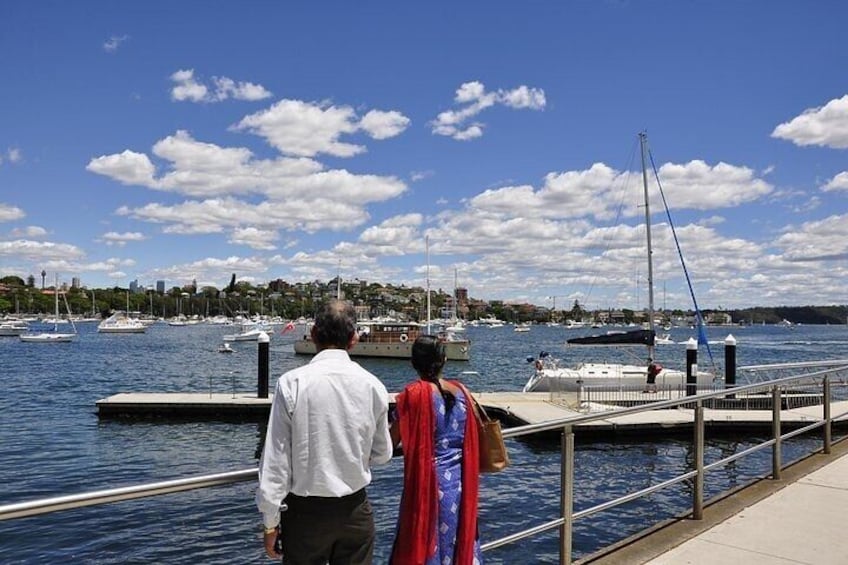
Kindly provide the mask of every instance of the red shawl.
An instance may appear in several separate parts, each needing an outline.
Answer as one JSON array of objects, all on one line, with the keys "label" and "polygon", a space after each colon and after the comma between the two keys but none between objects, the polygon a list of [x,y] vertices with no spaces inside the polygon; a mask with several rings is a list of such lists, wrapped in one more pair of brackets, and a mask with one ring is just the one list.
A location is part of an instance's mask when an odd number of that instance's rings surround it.
[{"label": "red shawl", "polygon": [[[390,562],[394,565],[423,565],[435,551],[437,543],[438,503],[438,487],[435,469],[435,452],[434,448],[435,420],[432,399],[432,386],[424,380],[409,384],[396,398],[400,434],[404,455],[404,483],[399,516],[398,531]],[[477,533],[477,504],[479,485],[479,460],[477,427],[468,393],[459,383],[454,382],[466,395],[467,416],[464,436],[462,462],[462,492],[454,562],[458,565],[470,565],[473,560],[473,548]]]}]

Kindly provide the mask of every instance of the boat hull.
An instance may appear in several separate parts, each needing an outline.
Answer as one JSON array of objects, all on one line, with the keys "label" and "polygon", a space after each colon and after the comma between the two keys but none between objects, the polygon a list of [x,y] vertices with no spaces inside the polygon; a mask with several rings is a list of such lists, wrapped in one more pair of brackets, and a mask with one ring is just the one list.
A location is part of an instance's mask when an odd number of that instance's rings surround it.
[{"label": "boat hull", "polygon": [[73,341],[75,337],[75,334],[55,334],[46,333],[42,334],[31,334],[33,335],[21,334],[19,337],[22,342],[39,343],[65,343]]},{"label": "boat hull", "polygon": [[146,329],[146,326],[143,325],[139,326],[127,326],[123,327],[119,326],[115,327],[98,327],[98,333],[124,334],[137,333],[145,333]]},{"label": "boat hull", "polygon": [[[574,368],[546,368],[536,371],[524,387],[524,392],[576,392],[589,387],[634,387],[645,386],[647,379],[647,367],[643,366],[606,363],[585,363]],[[686,385],[686,372],[670,369],[664,369],[657,375],[656,384],[658,388],[671,388]],[[698,387],[713,386],[714,376],[708,373],[698,372],[697,383]]]}]

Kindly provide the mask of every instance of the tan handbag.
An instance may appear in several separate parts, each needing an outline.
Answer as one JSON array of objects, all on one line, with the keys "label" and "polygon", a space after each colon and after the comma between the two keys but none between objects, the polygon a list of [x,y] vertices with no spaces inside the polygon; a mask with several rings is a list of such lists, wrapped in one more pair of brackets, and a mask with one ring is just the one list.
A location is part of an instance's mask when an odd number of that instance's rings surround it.
[{"label": "tan handbag", "polygon": [[484,408],[473,398],[464,385],[459,384],[467,398],[471,400],[473,413],[477,424],[479,449],[479,469],[481,473],[491,473],[503,471],[510,463],[508,453],[504,442],[500,421],[489,417]]}]

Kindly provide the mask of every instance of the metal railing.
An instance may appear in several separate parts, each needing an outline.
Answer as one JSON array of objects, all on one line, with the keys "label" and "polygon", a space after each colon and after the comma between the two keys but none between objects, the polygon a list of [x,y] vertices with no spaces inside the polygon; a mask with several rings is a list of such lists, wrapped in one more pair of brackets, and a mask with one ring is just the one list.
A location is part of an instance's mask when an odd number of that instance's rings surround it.
[{"label": "metal railing", "polygon": [[[706,473],[766,448],[772,448],[771,478],[780,479],[782,467],[781,442],[823,427],[822,453],[831,453],[832,421],[848,414],[848,410],[836,415],[831,414],[831,378],[846,374],[848,364],[795,376],[675,399],[661,400],[645,405],[620,408],[612,412],[583,415],[505,429],[503,435],[508,439],[544,432],[561,431],[560,496],[560,517],[483,544],[482,550],[487,551],[555,529],[559,530],[559,562],[566,565],[572,562],[572,534],[575,521],[616,507],[685,481],[692,481],[693,487],[691,507],[693,519],[702,519]],[[574,512],[574,468],[575,434],[582,425],[595,421],[657,410],[688,408],[692,409],[694,457],[693,469],[668,480],[579,511]],[[771,395],[772,437],[738,453],[706,465],[704,461],[704,405],[714,399],[766,391]],[[244,470],[44,499],[0,506],[0,521],[39,515],[64,510],[256,480],[258,471],[254,468]],[[782,395],[800,385],[821,387],[822,418],[784,434],[781,427]]]}]

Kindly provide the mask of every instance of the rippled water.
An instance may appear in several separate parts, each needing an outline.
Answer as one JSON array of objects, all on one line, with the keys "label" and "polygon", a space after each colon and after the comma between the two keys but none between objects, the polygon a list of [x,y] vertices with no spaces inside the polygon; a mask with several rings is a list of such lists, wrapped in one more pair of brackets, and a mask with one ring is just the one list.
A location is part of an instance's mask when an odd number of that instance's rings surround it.
[{"label": "rippled water", "polygon": [[[132,423],[97,420],[95,401],[119,392],[232,391],[256,390],[256,344],[234,344],[234,355],[217,354],[217,347],[228,328],[211,326],[173,327],[160,323],[141,335],[98,335],[93,325],[81,325],[78,341],[68,344],[25,344],[13,338],[0,338],[0,446],[0,504],[256,467],[263,425],[220,423]],[[253,503],[253,483],[235,485],[0,522],[0,562],[7,564],[57,562],[94,563],[268,563],[261,548],[258,514]],[[559,443],[537,440],[509,442],[512,466],[502,474],[483,476],[481,492],[481,536],[484,542],[556,518],[559,506]],[[575,506],[578,510],[669,478],[688,469],[693,454],[687,438],[659,438],[655,441],[578,442],[575,465]],[[461,378],[474,390],[520,390],[530,372],[524,358],[544,350],[569,362],[598,357],[599,350],[563,348],[565,337],[575,335],[562,328],[535,327],[526,334],[505,329],[471,328],[472,360],[448,364],[448,376]],[[739,365],[848,357],[847,326],[804,326],[793,328],[757,327],[730,329],[738,340]],[[684,484],[575,523],[574,551],[581,556],[687,509],[691,495]],[[378,532],[377,563],[384,563],[390,547],[400,493],[402,462],[397,460],[376,470],[369,493],[376,512]],[[556,532],[486,553],[488,563],[556,562],[557,552]],[[708,475],[707,497],[769,472],[770,453],[765,451]],[[382,378],[391,392],[399,389],[413,374],[404,361],[362,360],[363,365]],[[293,354],[290,336],[274,336],[271,347],[271,368],[275,375],[308,360]],[[714,461],[754,444],[750,438],[710,439],[706,462]],[[658,356],[665,366],[682,366],[686,358],[684,345],[661,346]],[[818,443],[816,439],[799,439],[783,447],[786,462]],[[728,328],[710,328],[710,340],[722,341]],[[675,341],[688,339],[692,330],[674,329]],[[721,345],[712,345],[717,360],[723,355]]]}]

